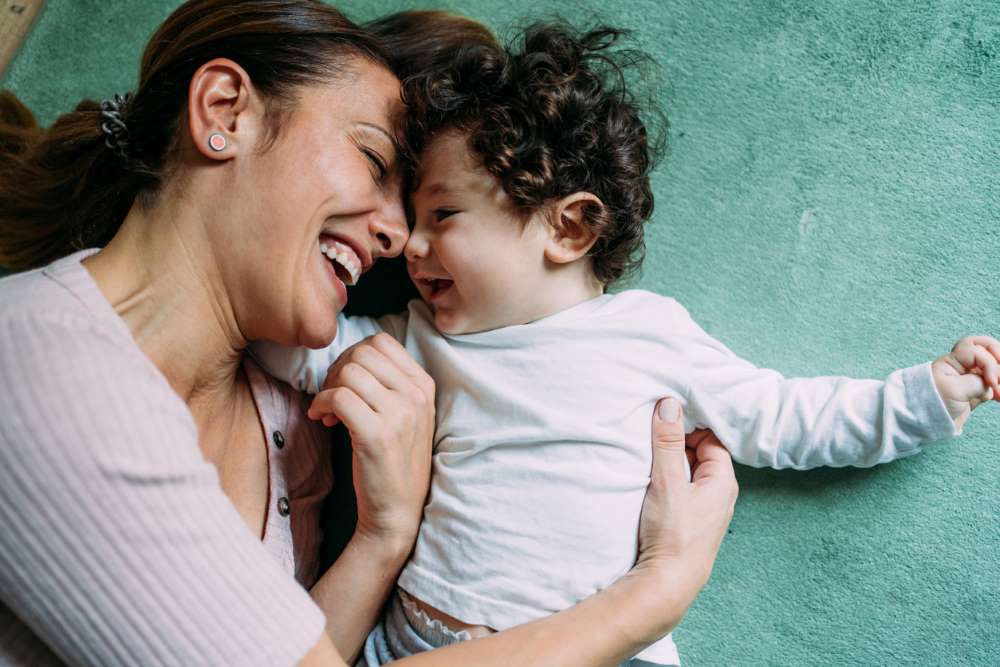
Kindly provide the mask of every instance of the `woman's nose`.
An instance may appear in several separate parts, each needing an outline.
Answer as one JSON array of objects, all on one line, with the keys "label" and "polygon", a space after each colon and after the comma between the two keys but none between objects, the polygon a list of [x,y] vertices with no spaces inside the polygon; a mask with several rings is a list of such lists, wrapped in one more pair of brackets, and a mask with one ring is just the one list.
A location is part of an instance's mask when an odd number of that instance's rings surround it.
[{"label": "woman's nose", "polygon": [[409,232],[403,204],[401,198],[391,198],[386,201],[377,214],[371,217],[370,226],[370,232],[382,248],[381,257],[396,257],[402,252],[409,236]]}]

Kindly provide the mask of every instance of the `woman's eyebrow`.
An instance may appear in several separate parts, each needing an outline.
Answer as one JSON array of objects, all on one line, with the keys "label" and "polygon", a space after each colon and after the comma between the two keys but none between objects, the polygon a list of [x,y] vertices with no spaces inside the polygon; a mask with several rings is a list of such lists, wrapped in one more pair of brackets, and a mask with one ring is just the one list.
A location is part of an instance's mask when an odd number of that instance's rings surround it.
[{"label": "woman's eyebrow", "polygon": [[380,125],[368,122],[362,121],[357,124],[374,131],[384,136],[393,146],[398,152],[398,142],[395,136],[386,129]]}]

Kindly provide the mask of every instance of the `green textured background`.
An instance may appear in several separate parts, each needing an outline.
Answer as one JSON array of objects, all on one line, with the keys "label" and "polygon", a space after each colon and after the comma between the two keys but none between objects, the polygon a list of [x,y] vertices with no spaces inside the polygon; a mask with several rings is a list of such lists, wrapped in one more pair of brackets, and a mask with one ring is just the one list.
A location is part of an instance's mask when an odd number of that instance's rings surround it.
[{"label": "green textured background", "polygon": [[[1000,5],[994,0],[923,2],[714,2],[683,0],[596,3],[465,0],[435,5],[471,15],[500,30],[545,11],[594,18],[635,29],[640,45],[656,54],[666,71],[662,99],[671,120],[669,156],[656,174],[657,213],[648,233],[649,254],[640,286],[676,296],[706,328],[741,355],[790,375],[837,374],[872,377],[940,355],[965,333],[1000,333]],[[1000,410],[994,403],[976,412],[962,439],[933,447],[920,456],[871,470],[829,470],[795,473],[739,469],[742,497],[711,582],[675,635],[687,665],[1000,665]],[[52,0],[3,81],[33,107],[46,124],[85,96],[100,98],[132,88],[144,40],[178,2]],[[339,5],[357,20],[424,4],[353,0]]]}]

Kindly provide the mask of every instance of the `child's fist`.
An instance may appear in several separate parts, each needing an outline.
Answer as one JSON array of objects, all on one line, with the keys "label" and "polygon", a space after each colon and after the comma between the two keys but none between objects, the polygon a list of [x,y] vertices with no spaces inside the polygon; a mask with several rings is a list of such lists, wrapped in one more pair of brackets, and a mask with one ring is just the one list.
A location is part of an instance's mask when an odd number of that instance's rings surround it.
[{"label": "child's fist", "polygon": [[934,361],[931,367],[936,387],[957,427],[961,428],[970,414],[980,403],[994,399],[1000,402],[1000,342],[990,336],[970,336],[959,341],[950,352]]},{"label": "child's fist", "polygon": [[326,427],[331,427],[340,421],[336,414],[336,410],[335,406],[337,398],[336,393],[336,389],[324,389],[316,395],[307,411],[308,418],[317,421],[321,421]]}]

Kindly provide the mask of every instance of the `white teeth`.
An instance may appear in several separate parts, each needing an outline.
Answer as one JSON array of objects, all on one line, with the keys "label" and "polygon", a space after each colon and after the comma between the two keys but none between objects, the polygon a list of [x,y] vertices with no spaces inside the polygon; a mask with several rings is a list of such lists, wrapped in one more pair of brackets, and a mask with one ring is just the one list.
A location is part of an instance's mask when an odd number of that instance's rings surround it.
[{"label": "white teeth", "polygon": [[325,243],[320,243],[320,250],[325,256],[341,265],[344,269],[348,271],[350,277],[347,284],[352,285],[356,284],[361,272],[361,261],[350,247],[338,241],[334,241],[332,245]]}]

